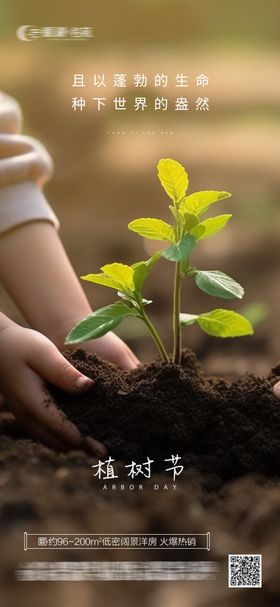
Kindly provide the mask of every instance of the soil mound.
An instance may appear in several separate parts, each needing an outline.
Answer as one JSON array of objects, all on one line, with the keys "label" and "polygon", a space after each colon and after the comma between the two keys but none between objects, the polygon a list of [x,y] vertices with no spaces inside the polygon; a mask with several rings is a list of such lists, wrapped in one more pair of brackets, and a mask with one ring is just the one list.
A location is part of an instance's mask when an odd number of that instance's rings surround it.
[{"label": "soil mound", "polygon": [[95,437],[106,445],[111,456],[117,459],[144,462],[148,456],[158,462],[177,454],[181,456],[185,468],[194,468],[205,474],[215,474],[227,481],[249,473],[259,473],[269,477],[280,476],[280,404],[271,392],[271,386],[280,373],[280,366],[274,368],[270,376],[263,378],[248,374],[236,381],[229,382],[222,379],[205,377],[201,366],[193,352],[189,350],[184,350],[181,368],[171,363],[155,362],[140,367],[130,372],[126,372],[81,349],[65,354],[76,368],[94,380],[94,385],[90,392],[77,397],[70,396],[51,386],[52,396],[58,405],[79,428],[82,433]]}]

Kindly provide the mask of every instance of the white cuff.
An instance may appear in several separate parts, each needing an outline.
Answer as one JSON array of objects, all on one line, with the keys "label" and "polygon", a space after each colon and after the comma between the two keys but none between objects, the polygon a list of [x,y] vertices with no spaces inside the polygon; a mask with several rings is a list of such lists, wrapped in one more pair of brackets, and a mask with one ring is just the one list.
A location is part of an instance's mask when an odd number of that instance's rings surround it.
[{"label": "white cuff", "polygon": [[46,199],[43,193],[33,181],[26,181],[6,186],[0,188],[0,235],[17,226],[32,221],[41,220],[48,221],[54,225],[56,229],[60,228],[58,220]]}]

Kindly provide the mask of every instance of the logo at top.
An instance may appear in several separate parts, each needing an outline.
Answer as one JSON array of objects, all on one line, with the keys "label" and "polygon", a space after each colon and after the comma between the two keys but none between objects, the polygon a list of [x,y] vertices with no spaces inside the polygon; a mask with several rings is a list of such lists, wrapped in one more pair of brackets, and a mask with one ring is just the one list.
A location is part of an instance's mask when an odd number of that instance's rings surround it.
[{"label": "logo at top", "polygon": [[79,27],[57,26],[44,26],[22,25],[17,28],[16,33],[17,38],[21,41],[28,42],[40,39],[46,39],[60,41],[71,40],[87,40],[94,37],[93,27]]}]

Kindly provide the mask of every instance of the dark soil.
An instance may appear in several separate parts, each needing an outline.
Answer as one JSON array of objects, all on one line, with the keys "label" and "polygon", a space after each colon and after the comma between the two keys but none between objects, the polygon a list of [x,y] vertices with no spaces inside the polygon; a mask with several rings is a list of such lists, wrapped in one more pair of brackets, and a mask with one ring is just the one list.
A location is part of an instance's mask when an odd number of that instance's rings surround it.
[{"label": "dark soil", "polygon": [[[58,453],[28,438],[25,431],[9,412],[0,411],[0,535],[1,607],[26,607],[30,605],[73,607],[77,604],[124,607],[167,607],[191,605],[197,607],[278,607],[280,592],[279,570],[280,552],[280,510],[279,447],[279,405],[271,393],[271,384],[280,374],[280,366],[266,379],[247,376],[234,383],[205,377],[193,353],[186,350],[182,368],[157,362],[127,374],[80,349],[68,357],[77,367],[95,379],[94,390],[78,399],[71,398],[60,392],[52,390],[57,400],[85,433],[91,432],[106,443],[111,455],[141,462],[149,455],[157,460],[178,453],[185,461],[185,472],[179,477],[176,490],[163,491],[164,482],[170,484],[169,474],[155,474],[147,481],[143,490],[103,491],[103,482],[93,475],[91,467],[98,459],[82,451]],[[216,582],[179,583],[149,582],[133,583],[60,583],[20,584],[15,581],[15,570],[21,561],[131,560],[178,560],[178,553],[174,551],[137,552],[125,553],[112,550],[97,552],[71,551],[23,552],[23,534],[26,530],[36,533],[145,533],[211,532],[211,552],[201,558],[217,561],[221,570]],[[263,590],[241,590],[230,592],[227,586],[227,559],[229,554],[263,554]],[[194,560],[201,555],[180,553],[179,560]],[[228,482],[232,477],[258,471],[263,474],[250,474]],[[120,462],[116,464],[116,474],[121,474],[124,465]],[[153,491],[154,482],[161,487],[160,491]]]},{"label": "dark soil", "polygon": [[155,362],[138,368],[130,372],[125,372],[91,354],[87,354],[83,349],[66,354],[71,363],[95,382],[90,392],[78,397],[70,396],[56,389],[50,388],[56,402],[84,434],[93,436],[105,444],[110,455],[117,459],[145,461],[148,456],[155,460],[155,465],[173,454],[181,456],[185,468],[194,468],[203,474],[213,475],[226,481],[239,477],[247,473],[259,473],[271,478],[280,475],[280,406],[271,391],[272,384],[280,374],[280,366],[275,367],[269,377],[263,378],[248,374],[234,382],[205,377],[202,369],[194,353],[188,349],[184,353],[182,366]]}]

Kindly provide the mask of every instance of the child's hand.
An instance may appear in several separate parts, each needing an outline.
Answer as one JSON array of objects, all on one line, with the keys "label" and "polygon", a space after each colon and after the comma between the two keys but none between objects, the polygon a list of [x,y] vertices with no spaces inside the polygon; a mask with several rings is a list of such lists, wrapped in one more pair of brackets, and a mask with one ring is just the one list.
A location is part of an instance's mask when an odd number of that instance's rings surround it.
[{"label": "child's hand", "polygon": [[[123,340],[118,337],[115,333],[110,332],[102,337],[82,343],[80,346],[88,351],[88,352],[95,353],[103,359],[111,362],[126,371],[128,371],[136,367],[140,362],[132,351]],[[57,348],[61,351],[68,350],[74,350],[79,346],[77,345],[70,346],[65,344],[65,340],[67,335],[74,325],[87,315],[82,312],[74,318],[64,320],[56,326],[48,329],[46,333],[51,341],[56,344]]]},{"label": "child's hand", "polygon": [[131,350],[117,335],[112,332],[110,332],[100,338],[81,344],[87,351],[95,353],[105,360],[112,362],[117,366],[127,371],[128,371],[136,367],[139,363],[139,361]]},{"label": "child's hand", "polygon": [[55,405],[46,392],[44,384],[47,381],[66,391],[74,393],[89,389],[93,382],[78,371],[66,360],[51,341],[41,334],[33,330],[23,328],[10,321],[5,327],[0,329],[0,388],[6,399],[9,407],[15,416],[31,436],[52,447],[61,449],[74,448],[87,448],[101,458],[106,454],[106,448],[100,443],[89,437],[84,439],[75,425],[71,423]]}]

